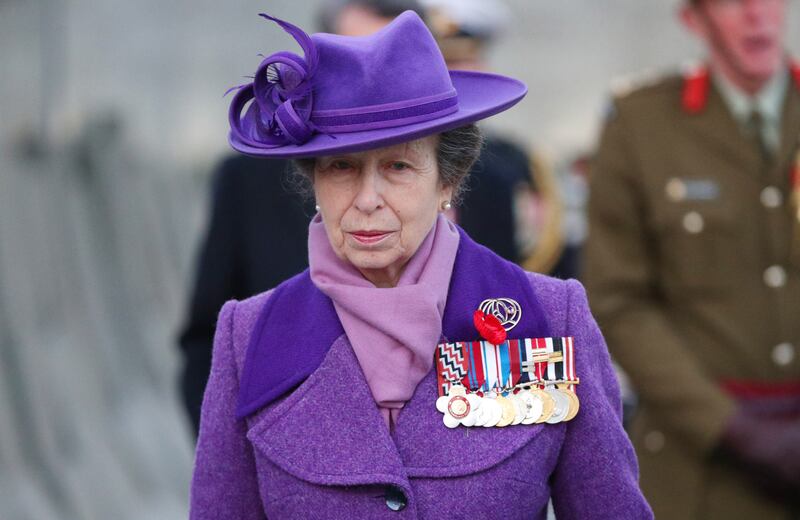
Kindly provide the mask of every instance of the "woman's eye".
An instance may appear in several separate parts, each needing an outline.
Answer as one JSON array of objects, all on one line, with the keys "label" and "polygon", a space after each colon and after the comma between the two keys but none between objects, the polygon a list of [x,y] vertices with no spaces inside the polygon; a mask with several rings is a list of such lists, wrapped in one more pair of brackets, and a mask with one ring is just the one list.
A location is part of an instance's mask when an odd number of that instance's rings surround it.
[{"label": "woman's eye", "polygon": [[345,161],[333,161],[335,162],[331,163],[331,167],[335,170],[348,170],[352,168],[352,166],[349,162]]},{"label": "woman's eye", "polygon": [[395,171],[403,171],[409,168],[409,164],[399,161],[395,161],[390,164],[390,168]]}]

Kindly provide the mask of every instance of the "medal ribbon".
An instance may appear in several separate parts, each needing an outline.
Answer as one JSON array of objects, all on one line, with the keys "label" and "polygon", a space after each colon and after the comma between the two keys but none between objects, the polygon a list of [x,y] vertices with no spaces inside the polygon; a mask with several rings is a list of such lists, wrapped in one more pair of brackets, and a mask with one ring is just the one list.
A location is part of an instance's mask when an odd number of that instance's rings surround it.
[{"label": "medal ribbon", "polygon": [[800,150],[798,150],[794,162],[790,177],[792,191],[790,196],[791,208],[794,213],[795,218],[793,224],[794,228],[794,232],[792,248],[792,253],[795,261],[800,261]]},{"label": "medal ribbon", "polygon": [[459,382],[466,387],[469,386],[469,367],[470,361],[467,356],[467,350],[464,342],[458,342],[454,343],[441,343],[437,345],[436,352],[436,359],[438,390],[440,396],[448,394],[450,388],[454,383]]},{"label": "medal ribbon", "polygon": [[499,345],[494,345],[486,341],[481,341],[480,346],[484,363],[485,373],[485,380],[482,387],[484,391],[490,391],[496,389],[502,389],[508,378],[507,374],[510,367],[508,356],[507,341]]},{"label": "medal ribbon", "polygon": [[[558,376],[563,376],[563,364],[552,360],[547,365],[546,377],[547,381],[556,381],[563,378]],[[562,353],[561,338],[544,338],[548,355],[552,356],[555,352]]]},{"label": "medal ribbon", "polygon": [[[573,337],[565,337],[564,361],[564,365],[567,379],[571,381],[576,381],[577,379],[575,371],[574,358],[574,348]],[[573,390],[574,386],[571,382],[568,386],[568,390]]]},{"label": "medal ribbon", "polygon": [[[439,395],[447,395],[452,384],[457,381],[472,391],[482,390],[486,392],[494,390],[512,388],[519,384],[537,383],[540,388],[544,388],[544,382],[577,381],[574,364],[574,346],[572,336],[562,338],[530,338],[509,340],[499,345],[494,345],[487,341],[475,341],[438,344],[436,352],[436,359]],[[570,390],[574,386],[569,384]]]},{"label": "medal ribbon", "polygon": [[525,344],[526,366],[528,369],[526,372],[526,382],[543,382],[544,376],[548,364],[547,359],[548,354],[546,342],[544,338],[529,338],[524,340]]},{"label": "medal ribbon", "polygon": [[469,388],[474,391],[483,387],[486,379],[481,346],[479,341],[466,342],[469,353],[470,365],[470,370],[468,374]]}]

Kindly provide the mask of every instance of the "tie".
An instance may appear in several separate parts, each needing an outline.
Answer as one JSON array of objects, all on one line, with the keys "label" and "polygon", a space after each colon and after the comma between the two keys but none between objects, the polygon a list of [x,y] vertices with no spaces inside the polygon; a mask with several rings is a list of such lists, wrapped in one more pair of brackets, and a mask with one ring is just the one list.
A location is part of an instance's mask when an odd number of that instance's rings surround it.
[{"label": "tie", "polygon": [[766,168],[771,165],[773,157],[772,151],[766,141],[765,136],[765,122],[761,113],[757,110],[752,110],[745,125],[746,134],[756,143],[762,161],[762,165]]}]

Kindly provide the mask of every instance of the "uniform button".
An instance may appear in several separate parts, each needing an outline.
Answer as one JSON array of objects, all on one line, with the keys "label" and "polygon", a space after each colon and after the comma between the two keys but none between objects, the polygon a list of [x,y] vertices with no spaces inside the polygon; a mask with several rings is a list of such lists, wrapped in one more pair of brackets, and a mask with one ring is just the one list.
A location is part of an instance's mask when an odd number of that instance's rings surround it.
[{"label": "uniform button", "polygon": [[764,207],[772,209],[777,208],[781,206],[783,202],[783,195],[780,189],[774,186],[767,186],[761,191],[760,198],[761,202]]},{"label": "uniform button", "polygon": [[704,227],[704,218],[697,211],[692,211],[685,214],[682,221],[684,229],[688,232],[692,234],[697,234],[703,231]]},{"label": "uniform button", "polygon": [[401,489],[390,485],[386,490],[385,497],[387,507],[393,511],[398,512],[404,509],[407,504],[407,498]]},{"label": "uniform button", "polygon": [[790,343],[784,342],[774,346],[772,353],[772,358],[776,365],[783,366],[789,365],[795,359],[795,347]]},{"label": "uniform button", "polygon": [[784,286],[787,281],[787,274],[784,268],[779,265],[773,265],[764,270],[763,277],[764,283],[771,288],[779,288]]},{"label": "uniform button", "polygon": [[670,178],[665,187],[665,191],[669,199],[676,202],[682,201],[686,198],[687,192],[686,184],[679,178]]},{"label": "uniform button", "polygon": [[665,437],[663,433],[657,430],[654,430],[647,433],[644,438],[644,446],[646,450],[652,453],[656,453],[660,452],[663,448],[665,443]]}]

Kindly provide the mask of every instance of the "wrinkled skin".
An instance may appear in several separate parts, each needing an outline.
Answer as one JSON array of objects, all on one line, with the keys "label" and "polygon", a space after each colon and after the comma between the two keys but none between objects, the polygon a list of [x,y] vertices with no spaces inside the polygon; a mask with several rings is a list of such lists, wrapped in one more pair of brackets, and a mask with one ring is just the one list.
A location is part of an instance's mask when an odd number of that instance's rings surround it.
[{"label": "wrinkled skin", "polygon": [[430,136],[414,141],[363,152],[326,156],[317,159],[313,174],[314,191],[328,238],[338,257],[354,265],[364,277],[378,287],[391,287],[397,284],[403,269],[434,225],[437,214],[452,195],[452,188],[442,185],[439,178],[436,151],[439,136]]}]

